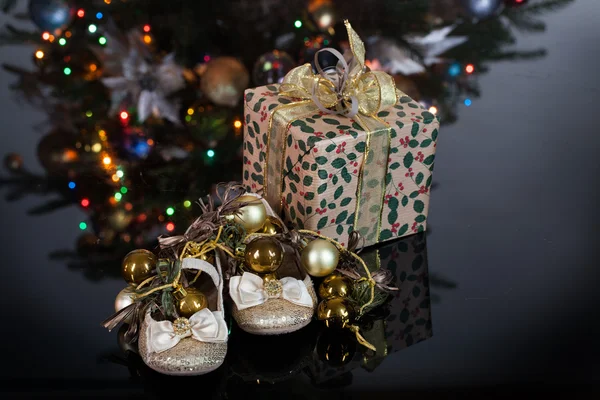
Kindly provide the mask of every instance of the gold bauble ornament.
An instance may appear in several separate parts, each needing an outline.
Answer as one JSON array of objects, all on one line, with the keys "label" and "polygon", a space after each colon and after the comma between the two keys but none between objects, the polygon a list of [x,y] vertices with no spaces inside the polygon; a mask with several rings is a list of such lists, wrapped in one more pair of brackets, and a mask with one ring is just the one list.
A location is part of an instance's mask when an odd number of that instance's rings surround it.
[{"label": "gold bauble ornament", "polygon": [[324,239],[315,239],[307,244],[307,246],[302,250],[301,257],[301,261],[308,274],[314,277],[323,277],[329,275],[336,269],[339,259],[339,251],[335,245]]},{"label": "gold bauble ornament", "polygon": [[319,287],[319,295],[322,299],[326,299],[336,297],[349,297],[350,293],[352,289],[352,284],[349,278],[339,274],[334,273],[326,277],[321,283]]},{"label": "gold bauble ornament", "polygon": [[271,216],[267,216],[266,220],[263,226],[258,232],[271,235],[278,234],[282,232],[283,232],[283,227],[281,221],[275,217]]},{"label": "gold bauble ornament", "polygon": [[150,251],[143,249],[136,249],[127,254],[124,258],[122,264],[122,275],[126,282],[130,284],[138,284],[153,275],[156,266],[157,260],[156,256]]},{"label": "gold bauble ornament", "polygon": [[266,208],[261,200],[257,197],[250,195],[242,195],[235,200],[236,203],[248,203],[248,204],[240,208],[238,213],[233,216],[233,220],[237,223],[243,226],[247,233],[253,233],[261,229],[265,223],[267,216]]},{"label": "gold bauble ornament", "polygon": [[282,245],[275,239],[268,237],[261,237],[256,239],[255,239],[246,245],[245,253],[244,257],[245,263],[252,271],[259,273],[274,273],[280,266],[284,257],[284,250]]},{"label": "gold bauble ornament", "polygon": [[231,57],[218,57],[208,62],[201,76],[200,88],[207,98],[217,105],[235,107],[242,98],[243,91],[247,88],[249,81],[249,73],[243,64],[235,58]]},{"label": "gold bauble ornament", "polygon": [[333,298],[322,300],[319,304],[317,310],[317,315],[318,319],[324,321],[327,327],[338,328],[344,328],[351,324],[354,316],[354,311],[348,300],[340,297]]},{"label": "gold bauble ornament", "polygon": [[208,305],[207,299],[205,295],[199,290],[193,287],[185,287],[186,295],[179,299],[178,304],[178,312],[181,317],[189,318],[197,312],[207,307]]},{"label": "gold bauble ornament", "polygon": [[115,300],[114,306],[115,308],[115,313],[130,305],[134,303],[135,287],[131,285],[125,288],[118,293]]}]

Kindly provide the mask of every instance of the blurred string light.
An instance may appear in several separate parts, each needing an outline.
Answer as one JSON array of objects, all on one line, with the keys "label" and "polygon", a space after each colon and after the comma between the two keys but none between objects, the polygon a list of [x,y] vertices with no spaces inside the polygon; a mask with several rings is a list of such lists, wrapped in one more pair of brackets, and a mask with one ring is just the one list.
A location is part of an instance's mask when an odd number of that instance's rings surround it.
[{"label": "blurred string light", "polygon": [[37,50],[35,53],[35,57],[38,59],[42,59],[44,56],[44,52],[41,50]]},{"label": "blurred string light", "polygon": [[103,163],[106,165],[110,165],[112,161],[110,157],[109,156],[105,156],[103,159]]},{"label": "blurred string light", "polygon": [[87,110],[85,114],[88,118],[92,117],[93,116],[93,112],[91,110]]},{"label": "blurred string light", "polygon": [[238,129],[242,127],[242,122],[239,120],[235,120],[233,125],[234,125],[235,128]]},{"label": "blurred string light", "polygon": [[123,120],[127,120],[129,118],[129,114],[125,111],[122,111],[120,114],[120,118]]},{"label": "blurred string light", "polygon": [[145,24],[143,27],[143,31],[147,33],[150,32],[151,28],[149,24]]},{"label": "blurred string light", "polygon": [[58,41],[59,45],[63,46],[66,45],[67,42],[65,38],[60,38]]},{"label": "blurred string light", "polygon": [[49,40],[50,36],[49,32],[43,32],[42,35],[42,39],[45,40]]},{"label": "blurred string light", "polygon": [[116,170],[118,171],[114,174],[119,178],[122,178],[124,176],[124,172],[121,170]]},{"label": "blurred string light", "polygon": [[169,207],[166,209],[166,213],[168,216],[172,216],[175,212],[174,208],[173,207]]},{"label": "blurred string light", "polygon": [[468,64],[465,68],[465,70],[467,74],[471,74],[473,73],[475,69],[473,64]]},{"label": "blurred string light", "polygon": [[433,106],[432,106],[429,108],[429,112],[435,115],[435,113],[436,115],[438,111],[437,107]]},{"label": "blurred string light", "polygon": [[103,146],[99,143],[94,143],[91,148],[93,152],[97,153],[101,151],[102,147]]},{"label": "blurred string light", "polygon": [[207,152],[207,156],[210,158],[214,157],[215,153],[215,151],[211,149],[210,148]]},{"label": "blurred string light", "polygon": [[106,37],[102,36],[98,38],[98,41],[100,45],[104,45],[108,42],[107,41]]},{"label": "blurred string light", "polygon": [[91,33],[95,33],[97,30],[97,26],[94,24],[90,24],[88,27],[88,31]]},{"label": "blurred string light", "polygon": [[72,71],[71,68],[67,67],[66,67],[63,69],[63,73],[68,76],[69,75],[70,75]]},{"label": "blurred string light", "polygon": [[79,18],[83,18],[85,15],[85,11],[84,9],[80,9],[77,11],[77,15]]},{"label": "blurred string light", "polygon": [[88,207],[90,203],[89,199],[85,198],[83,198],[80,202],[81,206],[84,207]]},{"label": "blurred string light", "polygon": [[100,20],[101,19],[103,18],[103,13],[99,12],[96,13],[96,18]]},{"label": "blurred string light", "polygon": [[185,200],[183,203],[184,207],[189,208],[191,206],[191,202],[189,200]]},{"label": "blurred string light", "polygon": [[69,189],[75,189],[76,185],[76,183],[72,181],[71,180],[68,184]]},{"label": "blurred string light", "polygon": [[468,98],[464,100],[464,102],[465,106],[469,107],[470,105],[471,107],[472,103],[471,99]]},{"label": "blurred string light", "polygon": [[172,222],[168,222],[166,225],[167,232],[168,231],[170,232],[174,231],[175,227],[175,224]]},{"label": "blurred string light", "polygon": [[83,222],[83,221],[79,223],[79,228],[80,230],[84,230],[88,227],[87,226],[86,222]]},{"label": "blurred string light", "polygon": [[111,178],[114,183],[115,181],[115,183],[119,181],[120,180],[119,176],[115,173],[116,174],[113,174]]},{"label": "blurred string light", "polygon": [[294,26],[297,28],[301,28],[302,26],[302,22],[300,20],[296,20],[294,23]]},{"label": "blurred string light", "polygon": [[120,189],[120,191],[122,194],[126,194],[128,192],[128,188],[124,186],[123,185]]},{"label": "blurred string light", "polygon": [[452,63],[448,70],[449,75],[453,77],[460,75],[461,71],[461,67],[459,63]]},{"label": "blurred string light", "polygon": [[114,195],[114,198],[117,202],[121,200],[122,198],[122,194],[120,192],[116,192]]},{"label": "blurred string light", "polygon": [[144,35],[143,39],[144,43],[149,44],[152,42],[152,37],[149,35]]}]

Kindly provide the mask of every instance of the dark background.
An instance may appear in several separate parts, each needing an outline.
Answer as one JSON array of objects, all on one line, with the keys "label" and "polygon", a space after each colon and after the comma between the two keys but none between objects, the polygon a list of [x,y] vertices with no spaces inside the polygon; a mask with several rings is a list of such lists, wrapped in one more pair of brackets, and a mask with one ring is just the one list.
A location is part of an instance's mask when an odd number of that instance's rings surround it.
[{"label": "dark background", "polygon": [[[388,357],[375,373],[356,370],[352,390],[404,390],[510,384],[597,384],[600,380],[597,273],[597,248],[599,240],[597,178],[599,172],[597,100],[600,88],[598,69],[600,61],[600,1],[581,0],[543,19],[549,27],[544,34],[518,35],[518,47],[547,49],[547,57],[534,61],[494,63],[490,72],[480,78],[482,97],[461,110],[457,124],[444,127],[439,137],[428,240],[429,272],[457,283],[456,289],[431,288],[433,296],[441,298],[432,308],[434,337]],[[129,372],[121,366],[99,361],[99,354],[117,350],[116,336],[103,330],[99,323],[113,311],[113,298],[124,284],[119,280],[89,281],[78,271],[47,259],[52,249],[72,247],[80,232],[77,225],[84,215],[74,207],[43,216],[29,217],[25,211],[36,203],[36,198],[27,197],[16,203],[0,203],[3,302],[2,345],[2,384],[6,388],[48,388],[52,385],[77,385],[93,391],[117,389],[139,394],[139,388],[127,386]],[[12,77],[0,70],[0,150],[19,152],[32,170],[41,170],[34,152],[41,132],[34,130],[46,117],[29,107],[18,103],[7,87]],[[30,47],[3,47],[0,60],[28,66],[31,61]]]}]

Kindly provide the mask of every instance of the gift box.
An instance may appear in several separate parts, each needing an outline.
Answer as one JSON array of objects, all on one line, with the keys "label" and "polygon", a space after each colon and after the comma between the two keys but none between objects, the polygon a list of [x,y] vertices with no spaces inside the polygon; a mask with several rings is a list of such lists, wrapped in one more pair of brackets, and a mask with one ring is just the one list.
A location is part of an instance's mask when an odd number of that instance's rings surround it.
[{"label": "gift box", "polygon": [[347,24],[353,56],[351,63],[343,61],[334,79],[330,73],[314,74],[310,64],[298,67],[287,74],[282,84],[264,86],[246,90],[243,153],[244,166],[243,181],[249,191],[261,193],[285,219],[300,228],[313,230],[347,245],[350,232],[358,230],[368,245],[425,230],[439,122],[435,115],[395,88],[391,77],[380,71],[368,71],[364,64],[364,46],[352,28]]}]

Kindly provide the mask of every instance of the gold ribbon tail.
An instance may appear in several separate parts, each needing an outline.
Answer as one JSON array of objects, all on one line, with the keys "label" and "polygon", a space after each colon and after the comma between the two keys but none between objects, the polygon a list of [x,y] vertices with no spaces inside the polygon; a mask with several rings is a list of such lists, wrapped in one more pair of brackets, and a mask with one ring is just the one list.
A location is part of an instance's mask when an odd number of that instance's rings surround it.
[{"label": "gold ribbon tail", "polygon": [[359,327],[355,325],[350,325],[348,328],[354,333],[358,342],[359,343],[364,346],[373,351],[376,351],[376,348],[370,343],[360,334]]}]

